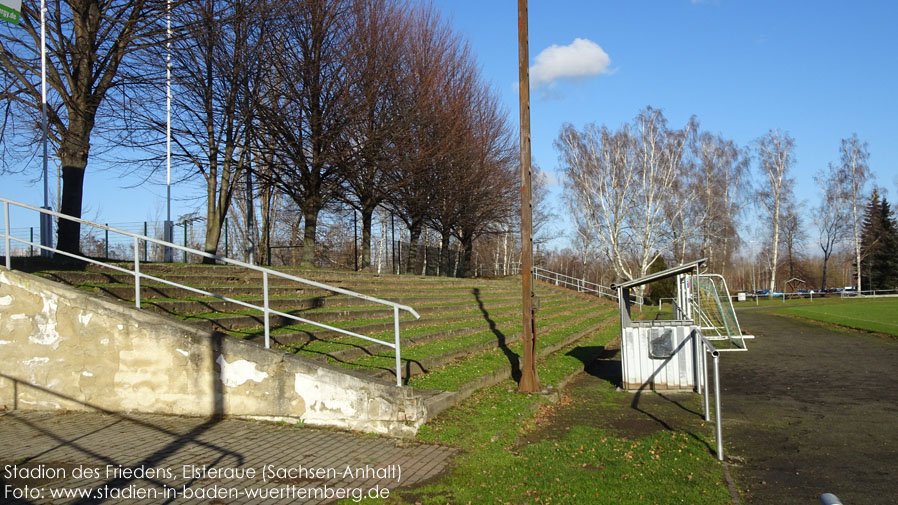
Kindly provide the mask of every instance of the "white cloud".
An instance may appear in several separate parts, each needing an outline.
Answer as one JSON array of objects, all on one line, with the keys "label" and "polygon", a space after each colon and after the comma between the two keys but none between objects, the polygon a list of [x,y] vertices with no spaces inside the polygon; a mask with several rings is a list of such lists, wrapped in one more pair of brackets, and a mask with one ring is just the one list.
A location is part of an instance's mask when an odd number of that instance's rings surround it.
[{"label": "white cloud", "polygon": [[564,46],[553,45],[540,52],[535,58],[535,62],[530,69],[531,83],[536,87],[566,78],[584,78],[606,73],[611,60],[606,52],[596,43],[587,39],[577,38],[570,45]]}]

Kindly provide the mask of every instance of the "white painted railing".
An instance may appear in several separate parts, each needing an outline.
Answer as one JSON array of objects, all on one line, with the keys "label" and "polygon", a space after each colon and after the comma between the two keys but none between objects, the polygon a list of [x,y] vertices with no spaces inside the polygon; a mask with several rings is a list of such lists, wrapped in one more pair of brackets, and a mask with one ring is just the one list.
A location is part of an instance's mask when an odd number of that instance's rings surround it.
[{"label": "white painted railing", "polygon": [[715,429],[717,449],[717,456],[720,461],[724,460],[720,395],[719,364],[720,351],[716,349],[712,343],[699,332],[696,345],[700,347],[702,357],[696,360],[700,367],[701,380],[699,383],[699,394],[704,388],[704,418],[706,422],[711,422],[709,401],[710,389],[708,374],[707,356],[710,354],[713,360],[713,372],[715,415]]},{"label": "white painted railing", "polygon": [[[399,316],[399,310],[408,312],[417,319],[421,316],[411,307],[298,277],[274,270],[189,248],[161,240],[76,218],[49,210],[36,207],[4,198],[0,198],[4,208],[4,227],[2,236],[5,246],[6,266],[7,270],[12,270],[11,253],[11,242],[13,241],[94,264],[134,276],[135,290],[135,306],[141,308],[140,286],[142,278],[152,281],[184,289],[206,296],[212,297],[248,308],[262,311],[264,315],[264,328],[265,348],[270,347],[270,316],[275,315],[387,346],[395,350],[396,380],[397,386],[402,386]],[[269,308],[269,281],[270,277],[278,277],[306,285],[392,307],[394,324],[394,342],[385,341]],[[139,254],[142,241],[178,250],[261,273],[263,284],[263,302],[262,306],[224,296],[140,272]],[[10,232],[11,225],[10,206],[34,211],[39,213],[128,236],[133,238],[133,270],[39,244],[12,236]]]},{"label": "white painted railing", "polygon": [[[534,272],[534,279],[570,289],[583,293],[590,293],[599,296],[605,296],[613,299],[617,299],[617,293],[608,287],[582,279],[551,271],[535,265],[533,272]],[[632,302],[641,305],[645,302],[641,295],[631,294]]]}]

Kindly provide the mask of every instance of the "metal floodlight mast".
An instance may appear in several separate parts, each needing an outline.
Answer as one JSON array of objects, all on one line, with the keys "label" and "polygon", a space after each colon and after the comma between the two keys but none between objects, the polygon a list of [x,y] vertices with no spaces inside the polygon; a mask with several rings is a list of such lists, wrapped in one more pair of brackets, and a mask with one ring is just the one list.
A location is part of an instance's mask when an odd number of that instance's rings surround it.
[{"label": "metal floodlight mast", "polygon": [[[47,63],[46,50],[46,0],[41,0],[41,73],[41,112],[42,128],[43,200],[43,209],[52,210],[49,205],[48,157],[48,134],[47,101],[46,70]],[[48,248],[52,248],[52,234],[53,226],[52,215],[40,213],[40,233],[41,245]],[[51,257],[52,251],[42,248],[40,256]]]},{"label": "metal floodlight mast", "polygon": [[[172,35],[171,26],[171,0],[167,0],[167,5],[166,34],[167,32],[166,45],[166,158],[166,207],[167,211],[163,229],[164,240],[168,242],[173,242],[173,231],[174,225],[171,218],[171,96],[171,39]],[[164,247],[163,262],[173,262],[173,251],[171,247]]]},{"label": "metal floodlight mast", "polygon": [[520,135],[521,195],[521,244],[522,248],[521,261],[523,329],[523,360],[518,392],[535,392],[541,390],[535,366],[535,330],[533,281],[532,270],[533,256],[532,231],[531,169],[529,66],[528,19],[528,0],[518,0],[519,75],[520,121]]}]

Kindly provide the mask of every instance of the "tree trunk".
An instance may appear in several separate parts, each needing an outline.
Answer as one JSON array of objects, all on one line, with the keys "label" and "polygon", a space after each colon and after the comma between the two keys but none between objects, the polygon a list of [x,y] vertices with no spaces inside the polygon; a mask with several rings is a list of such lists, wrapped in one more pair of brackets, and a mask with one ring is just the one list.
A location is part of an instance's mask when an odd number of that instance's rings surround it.
[{"label": "tree trunk", "polygon": [[406,265],[406,273],[417,273],[420,269],[421,258],[418,257],[417,250],[418,242],[422,231],[423,225],[422,220],[413,221],[409,229],[409,244],[408,261]]},{"label": "tree trunk", "polygon": [[[206,218],[204,252],[211,254],[217,254],[217,250],[220,239],[223,222],[223,216],[221,216],[219,212],[214,212]],[[215,264],[215,260],[207,257],[203,257],[202,264]]]},{"label": "tree trunk", "polygon": [[470,276],[471,272],[470,273],[473,248],[473,242],[474,238],[472,233],[463,232],[461,239],[462,253],[459,263],[458,273],[458,277],[463,277],[465,278]]},{"label": "tree trunk", "polygon": [[822,272],[821,291],[825,290],[826,288],[827,271],[830,254],[824,252],[823,265]]},{"label": "tree trunk", "polygon": [[259,264],[267,264],[267,260],[269,255],[269,248],[271,244],[271,218],[272,196],[271,186],[267,184],[263,184],[261,191],[261,217],[262,221],[261,226],[260,249],[261,254],[263,254],[265,259]]},{"label": "tree trunk", "polygon": [[[62,173],[63,187],[61,207],[61,213],[77,218],[81,217],[83,194],[83,185],[86,163],[75,163],[62,160]],[[58,219],[58,232],[57,249],[74,254],[80,254],[80,223],[64,219]]]},{"label": "tree trunk", "polygon": [[770,267],[771,275],[770,280],[768,297],[772,299],[775,288],[775,284],[778,259],[779,227],[779,202],[778,195],[774,206],[773,229],[772,255]]},{"label": "tree trunk", "polygon": [[317,197],[306,200],[302,208],[303,216],[305,222],[304,227],[302,260],[301,264],[304,266],[314,266],[315,262],[315,257],[317,221],[322,205],[320,198]]},{"label": "tree trunk", "polygon": [[368,270],[371,264],[371,252],[372,226],[373,216],[376,206],[372,205],[363,205],[361,210],[362,222],[362,245],[360,266],[361,270]]},{"label": "tree trunk", "polygon": [[[218,199],[217,188],[217,171],[214,163],[210,163],[210,171],[207,181],[207,205],[205,233],[204,252],[211,254],[216,254],[223,222],[223,218],[220,207],[217,203]],[[201,263],[206,264],[214,264],[215,260],[204,256]]]},{"label": "tree trunk", "polygon": [[[71,120],[69,129],[65,134],[59,153],[62,170],[63,189],[60,208],[62,213],[77,218],[82,217],[83,187],[85,172],[88,160],[90,127],[81,125]],[[80,223],[64,219],[59,219],[57,249],[74,254],[80,254]]]},{"label": "tree trunk", "polygon": [[440,234],[441,240],[439,263],[440,275],[449,277],[451,276],[450,269],[450,245],[451,233],[447,231]]}]

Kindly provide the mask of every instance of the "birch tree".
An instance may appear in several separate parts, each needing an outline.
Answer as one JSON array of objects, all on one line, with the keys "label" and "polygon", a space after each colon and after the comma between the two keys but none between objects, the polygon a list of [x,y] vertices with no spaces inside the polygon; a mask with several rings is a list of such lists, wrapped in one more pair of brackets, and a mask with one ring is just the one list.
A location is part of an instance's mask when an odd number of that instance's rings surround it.
[{"label": "birch tree", "polygon": [[[842,139],[840,149],[840,158],[841,164],[838,171],[838,176],[841,183],[844,197],[851,210],[852,225],[856,265],[860,265],[862,260],[861,249],[862,220],[863,216],[862,200],[865,196],[865,188],[872,175],[868,165],[869,153],[867,149],[867,143],[859,140],[855,133],[850,138]],[[862,279],[860,268],[858,268],[856,275],[857,289],[859,293],[862,289]]]},{"label": "birch tree", "polygon": [[815,210],[813,219],[818,231],[818,243],[823,254],[822,275],[820,289],[825,290],[827,285],[828,263],[838,245],[851,235],[851,210],[840,182],[839,167],[830,164],[827,171],[820,173],[814,178],[823,195],[819,205]]},{"label": "birch tree", "polygon": [[670,198],[686,165],[690,162],[688,145],[698,126],[693,118],[681,129],[671,129],[661,111],[649,107],[642,111],[633,122],[616,131],[590,124],[580,131],[566,124],[555,143],[566,178],[568,205],[583,232],[582,236],[597,239],[598,247],[607,258],[619,278],[633,279],[645,275],[658,257],[674,246],[673,221],[682,221],[683,214],[694,196],[687,191],[681,197]]},{"label": "birch tree", "polygon": [[794,139],[787,133],[782,133],[777,130],[770,130],[767,134],[757,140],[756,146],[762,177],[762,185],[759,195],[762,206],[762,211],[771,228],[767,259],[770,273],[769,296],[775,291],[780,241],[783,210],[785,201],[792,199],[792,191],[795,181],[787,174],[794,163]]},{"label": "birch tree", "polygon": [[697,195],[701,225],[701,256],[706,257],[714,270],[723,274],[730,260],[738,238],[736,227],[736,220],[741,211],[745,199],[749,160],[748,155],[733,142],[709,133],[704,133],[699,136],[697,144],[697,174],[695,191]]}]

